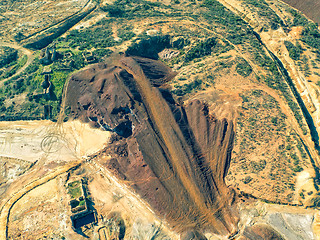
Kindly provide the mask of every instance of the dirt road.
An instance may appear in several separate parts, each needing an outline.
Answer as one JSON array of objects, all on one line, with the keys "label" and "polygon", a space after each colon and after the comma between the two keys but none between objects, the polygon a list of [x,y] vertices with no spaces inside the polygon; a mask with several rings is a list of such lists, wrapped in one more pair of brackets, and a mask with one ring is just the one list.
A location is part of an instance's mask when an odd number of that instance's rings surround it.
[{"label": "dirt road", "polygon": [[72,162],[56,169],[51,172],[43,177],[32,182],[27,185],[22,189],[15,193],[3,206],[1,210],[0,217],[0,240],[6,240],[7,238],[8,224],[10,213],[11,210],[15,203],[20,199],[26,194],[32,190],[45,183],[55,178],[64,173],[77,166],[81,164],[81,160],[73,162]]},{"label": "dirt road", "polygon": [[33,51],[30,50],[16,44],[17,43],[0,42],[0,46],[4,46],[16,49],[16,50],[20,51],[28,57],[27,61],[24,66],[19,69],[15,74],[8,78],[4,79],[0,81],[0,88],[3,84],[3,82],[4,82],[11,79],[25,71],[25,70],[32,62],[34,58]]},{"label": "dirt road", "polygon": [[[303,142],[307,147],[310,154],[316,165],[319,166],[320,164],[320,158],[318,153],[314,146],[314,143],[309,136],[304,135],[291,110],[288,105],[283,103],[285,100],[280,99],[279,95],[273,90],[267,87],[259,88],[264,90],[272,96],[276,98],[280,105],[282,111],[288,116],[288,120],[290,123],[292,125]],[[258,27],[259,23],[252,18],[251,19],[249,14],[241,12],[241,9],[237,9],[237,7],[224,0],[219,0],[220,3],[240,17],[250,25],[254,28]],[[292,65],[286,64],[291,69],[287,69],[291,76],[295,75],[291,73],[299,72],[297,71],[296,66]],[[268,50],[271,49],[273,50],[269,43],[263,40],[263,38],[261,39]],[[312,100],[312,95],[306,86],[308,94]],[[284,59],[285,61],[284,56],[279,56],[279,58],[283,63]],[[290,56],[286,56],[287,60]],[[316,102],[315,99],[311,101]],[[295,79],[292,80],[299,82]],[[270,51],[275,53],[275,51]],[[306,85],[307,87],[307,82]]]}]

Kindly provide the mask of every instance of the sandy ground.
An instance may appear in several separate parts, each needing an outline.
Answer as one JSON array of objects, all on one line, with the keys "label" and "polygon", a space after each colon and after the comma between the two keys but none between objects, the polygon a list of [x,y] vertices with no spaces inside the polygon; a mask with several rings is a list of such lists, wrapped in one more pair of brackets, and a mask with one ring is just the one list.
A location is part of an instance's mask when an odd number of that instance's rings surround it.
[{"label": "sandy ground", "polygon": [[64,123],[60,126],[49,121],[19,121],[17,122],[0,122],[0,156],[6,157],[17,158],[33,162],[42,159],[47,159],[59,161],[74,160],[93,153],[103,148],[107,142],[111,133],[91,128],[86,124],[75,121]]},{"label": "sandy ground", "polygon": [[[76,121],[67,122],[60,125],[47,121],[18,121],[16,122],[0,122],[0,158],[10,162],[15,161],[26,161],[33,164],[25,173],[19,176],[13,172],[16,169],[12,167],[7,171],[9,177],[15,175],[15,178],[10,178],[7,182],[2,185],[3,189],[0,198],[0,240],[6,230],[6,219],[9,215],[12,207],[24,200],[27,195],[40,188],[39,193],[45,195],[48,193],[42,187],[49,181],[63,174],[81,162],[82,157],[92,154],[104,148],[108,141],[110,133],[97,129],[90,128],[89,125]],[[46,187],[49,189],[55,189],[51,187]],[[29,204],[21,204],[27,206]],[[56,211],[53,208],[52,212]]]},{"label": "sandy ground", "polygon": [[[157,218],[153,212],[144,201],[129,188],[119,181],[99,163],[99,159],[85,161],[85,156],[91,155],[104,148],[111,134],[98,129],[94,129],[78,121],[69,122],[58,125],[49,121],[20,121],[18,122],[0,122],[0,156],[9,161],[18,157],[23,161],[27,161],[36,164],[25,173],[11,181],[6,190],[0,197],[0,239],[6,239],[6,229],[8,229],[8,237],[14,239],[61,239],[61,237],[78,240],[85,239],[99,239],[99,234],[109,230],[112,220],[111,215],[117,213],[124,221],[126,229],[126,235],[130,235],[135,239],[160,239],[155,236],[161,232],[160,236],[168,236],[172,239],[178,239],[178,236],[170,231],[161,220]],[[88,188],[92,197],[99,221],[96,226],[88,226],[81,235],[71,229],[69,198],[66,189],[67,179],[79,178],[83,177],[89,178]],[[74,169],[72,168],[80,163],[80,168]],[[100,232],[100,228],[105,229]]]},{"label": "sandy ground", "polygon": [[287,239],[294,240],[309,240],[318,239],[316,230],[314,227],[314,218],[318,213],[318,211],[314,209],[305,209],[302,207],[288,206],[273,204],[269,204],[261,202],[255,202],[250,204],[240,204],[240,211],[241,219],[240,226],[250,226],[261,223],[263,224],[267,224],[273,228],[283,236]]},{"label": "sandy ground", "polygon": [[[68,122],[61,125],[57,125],[49,121],[20,121],[18,122],[0,122],[0,157],[19,158],[26,161],[33,162],[40,159],[42,164],[37,163],[33,169],[23,175],[16,178],[8,192],[0,197],[8,200],[6,207],[1,204],[1,228],[6,227],[4,219],[9,215],[8,232],[10,237],[17,239],[35,239],[35,236],[42,238],[47,237],[55,239],[64,236],[68,239],[85,239],[85,237],[74,232],[71,228],[69,201],[65,188],[67,172],[76,177],[86,177],[90,180],[88,186],[97,211],[99,221],[97,226],[87,229],[85,233],[92,239],[96,239],[101,234],[110,227],[111,215],[117,212],[124,221],[126,228],[126,236],[131,236],[140,239],[152,238],[157,230],[161,229],[164,235],[173,239],[179,239],[178,235],[168,229],[166,223],[161,221],[141,198],[104,168],[98,158],[83,163],[81,169],[71,171],[67,163],[75,165],[77,159],[90,155],[104,148],[111,134],[107,132],[91,128],[86,124],[76,121]],[[255,203],[250,206],[240,206],[241,226],[250,225],[257,223],[267,223],[289,239],[318,239],[312,233],[318,233],[318,211],[299,207],[282,206],[263,203]],[[313,173],[305,171],[298,176],[297,187],[303,187]],[[208,239],[220,239],[211,234],[207,234]],[[39,181],[32,182],[32,178],[40,177]],[[28,185],[28,181],[35,185]],[[10,192],[11,197],[6,199]]]},{"label": "sandy ground", "polygon": [[268,219],[268,221],[272,227],[273,227],[289,239],[305,240],[306,239],[315,239],[312,229],[313,215],[311,214],[301,214],[279,213],[275,213],[273,214],[269,214]]},{"label": "sandy ground", "polygon": [[8,1],[2,5],[5,7],[4,16],[6,20],[5,24],[0,25],[0,32],[4,33],[1,38],[4,40],[8,40],[12,38],[17,32],[21,32],[26,36],[30,36],[30,35],[41,31],[47,27],[55,24],[61,21],[75,13],[81,10],[86,4],[89,0],[56,0],[52,1],[50,0],[48,1]]}]

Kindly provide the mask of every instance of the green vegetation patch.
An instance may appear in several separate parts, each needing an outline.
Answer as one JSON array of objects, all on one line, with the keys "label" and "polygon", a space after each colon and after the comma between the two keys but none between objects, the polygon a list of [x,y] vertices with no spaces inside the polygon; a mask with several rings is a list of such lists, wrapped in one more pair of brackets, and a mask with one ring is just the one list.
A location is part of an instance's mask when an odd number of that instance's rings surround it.
[{"label": "green vegetation patch", "polygon": [[18,51],[12,48],[4,46],[1,46],[0,49],[0,68],[1,68],[17,60],[18,56]]},{"label": "green vegetation patch", "polygon": [[85,200],[81,200],[79,203],[79,206],[84,206],[85,204]]},{"label": "green vegetation patch", "polygon": [[103,19],[91,27],[77,30],[71,30],[64,40],[68,43],[71,48],[77,48],[80,50],[95,48],[102,48],[111,47],[115,45],[116,44],[113,37],[112,36],[112,30],[109,22],[105,19]]},{"label": "green vegetation patch", "polygon": [[216,38],[212,37],[211,37],[197,44],[192,48],[185,54],[185,61],[188,62],[194,60],[192,59],[203,57],[211,54],[217,44],[217,42]]},{"label": "green vegetation patch", "polygon": [[8,78],[12,76],[22,67],[26,64],[27,60],[27,56],[25,55],[16,61],[10,62],[9,66],[10,65],[14,65],[10,67],[5,71],[4,72],[0,77],[0,79],[4,79]]},{"label": "green vegetation patch", "polygon": [[108,13],[111,18],[117,18],[115,19],[123,18],[128,20],[131,19],[146,17],[156,17],[163,16],[168,17],[169,14],[164,12],[163,9],[171,9],[170,6],[167,6],[159,2],[151,2],[143,0],[117,0],[112,4],[107,4],[101,7],[101,11],[102,10]]},{"label": "green vegetation patch", "polygon": [[292,8],[291,8],[288,10],[291,15],[292,15],[293,19],[290,25],[291,26],[306,26],[309,22],[309,20],[298,11]]},{"label": "green vegetation patch", "polygon": [[252,69],[248,62],[245,59],[241,58],[237,58],[236,61],[237,61],[236,70],[238,74],[244,77],[247,77],[252,73]]},{"label": "green vegetation patch", "polygon": [[301,13],[294,9],[290,9],[289,11],[293,17],[293,22],[292,20],[291,26],[302,26],[304,27],[301,40],[308,45],[313,48],[316,49],[316,53],[320,56],[320,32],[317,24],[311,21],[310,21],[303,15]]},{"label": "green vegetation patch", "polygon": [[251,27],[238,16],[227,9],[219,2],[215,0],[205,0],[201,6],[206,8],[201,12],[201,16],[209,23],[213,26],[217,25],[217,28],[213,28],[212,30],[223,33],[228,40],[234,44],[241,44],[245,42],[247,38],[252,38],[252,31]]},{"label": "green vegetation patch", "polygon": [[146,58],[158,59],[158,53],[164,49],[165,48],[167,48],[171,46],[170,41],[171,37],[168,35],[160,35],[158,36],[148,36],[137,39],[131,46],[129,46],[126,52],[127,55],[135,56],[148,57]]},{"label": "green vegetation patch", "polygon": [[288,41],[284,41],[284,43],[289,53],[290,58],[292,58],[294,60],[299,60],[301,55],[303,52],[303,50],[300,44],[298,42],[296,47],[293,43],[292,43]]},{"label": "green vegetation patch", "polygon": [[172,92],[178,96],[182,96],[186,94],[190,93],[194,91],[199,90],[202,88],[202,81],[198,79],[197,79],[190,83],[186,84],[185,84],[181,86],[177,85],[177,89]]},{"label": "green vegetation patch", "polygon": [[264,30],[266,31],[270,29],[275,30],[279,29],[280,26],[284,26],[284,24],[280,17],[272,10],[266,2],[265,0],[245,0],[244,2],[246,6],[253,8],[255,8],[255,13],[258,14],[260,20],[261,19],[265,19],[264,24]]},{"label": "green vegetation patch", "polygon": [[[33,61],[23,72],[7,81],[4,81],[4,85],[0,90],[0,98],[7,99],[6,104],[3,100],[1,105],[0,120],[24,120],[47,119],[56,120],[60,112],[61,104],[63,96],[63,91],[65,84],[72,73],[77,70],[84,67],[86,64],[85,60],[81,51],[73,49],[69,49],[64,51],[58,51],[60,56],[61,57],[48,66],[52,71],[50,75],[50,81],[52,85],[50,92],[50,94],[44,94],[44,90],[41,83],[45,80],[42,74],[44,67],[40,62],[39,57],[36,56]],[[27,60],[27,56],[24,56],[18,60],[16,64],[10,67],[8,71],[4,72],[0,78],[12,76],[17,70],[24,66]],[[110,55],[112,51],[108,49],[97,49],[92,52],[98,61],[102,61],[103,58]],[[66,53],[70,53],[70,58],[63,57]],[[62,42],[59,40],[57,46]],[[48,112],[44,111],[49,108]],[[18,101],[14,100],[18,97]]]},{"label": "green vegetation patch", "polygon": [[302,38],[300,39],[308,45],[314,48],[318,51],[317,53],[320,54],[319,51],[320,51],[320,32],[318,28],[318,25],[312,22],[305,26],[305,27],[302,33]]},{"label": "green vegetation patch", "polygon": [[73,188],[80,187],[80,183],[81,185],[80,181],[75,181],[73,182],[72,182],[68,184],[68,188]]},{"label": "green vegetation patch", "polygon": [[68,192],[72,198],[79,198],[81,195],[81,189],[79,188],[70,188],[72,189],[68,189]]},{"label": "green vegetation patch", "polygon": [[68,186],[68,192],[71,197],[75,199],[77,199],[82,196],[82,192],[81,185],[80,181],[74,181],[76,182],[69,183]]}]

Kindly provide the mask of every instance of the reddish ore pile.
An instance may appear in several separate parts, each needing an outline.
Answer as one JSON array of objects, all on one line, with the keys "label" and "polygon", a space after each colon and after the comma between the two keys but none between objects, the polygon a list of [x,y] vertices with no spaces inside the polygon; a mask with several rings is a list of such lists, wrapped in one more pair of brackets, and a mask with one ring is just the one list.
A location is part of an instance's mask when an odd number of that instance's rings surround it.
[{"label": "reddish ore pile", "polygon": [[209,113],[208,107],[205,103],[195,99],[185,106],[176,102],[167,88],[164,84],[174,77],[176,73],[159,61],[137,57],[122,57],[117,59],[110,60],[110,63],[101,63],[93,65],[73,75],[70,80],[67,90],[67,104],[71,109],[71,116],[89,122],[95,126],[114,133],[108,150],[113,158],[107,162],[107,167],[116,173],[118,177],[128,181],[139,195],[150,203],[153,209],[178,231],[183,232],[185,236],[200,235],[193,229],[205,229],[221,235],[229,235],[235,232],[238,219],[233,208],[234,192],[226,186],[224,179],[229,167],[234,137],[234,130],[233,121],[226,119],[217,119]]}]

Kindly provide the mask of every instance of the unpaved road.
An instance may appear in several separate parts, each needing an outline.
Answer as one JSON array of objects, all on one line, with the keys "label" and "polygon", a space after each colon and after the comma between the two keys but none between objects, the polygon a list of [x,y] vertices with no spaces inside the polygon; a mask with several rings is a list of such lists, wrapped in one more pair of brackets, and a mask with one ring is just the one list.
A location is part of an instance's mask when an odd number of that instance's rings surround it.
[{"label": "unpaved road", "polygon": [[15,74],[10,77],[6,79],[1,80],[0,83],[0,87],[3,85],[3,81],[4,82],[11,79],[25,71],[25,70],[32,62],[34,58],[33,51],[30,50],[16,44],[17,43],[0,42],[0,46],[4,46],[8,47],[13,48],[20,51],[28,57],[26,64],[18,70]]},{"label": "unpaved road", "polygon": [[[293,127],[294,125],[294,128],[303,142],[307,147],[313,160],[314,160],[316,165],[319,166],[320,164],[320,158],[318,153],[314,146],[314,143],[309,136],[304,135],[291,110],[288,105],[283,103],[286,100],[282,100],[277,93],[273,90],[269,88],[265,87],[264,87],[259,89],[264,90],[272,96],[276,98],[276,99],[279,103],[282,111],[288,116],[288,120]],[[250,19],[250,15],[242,13],[241,10],[232,5],[228,2],[224,0],[220,0],[218,1],[231,11],[242,18],[245,21],[254,28],[258,26],[254,26],[251,24],[258,24],[256,20],[254,19]],[[261,38],[267,49],[274,53],[275,53],[272,48],[271,48],[269,43],[265,41]],[[293,72],[297,72],[297,70],[296,69],[287,69],[287,71],[291,73]],[[309,96],[312,96],[309,91]],[[283,61],[283,58],[279,60]],[[292,66],[292,68],[295,68],[295,66]],[[296,81],[296,78],[292,80]]]},{"label": "unpaved road", "polygon": [[[6,148],[1,147],[2,151],[0,155],[9,155],[13,157],[21,150],[21,158],[25,154],[28,161],[36,163],[32,169],[11,183],[10,187],[4,196],[1,197],[3,201],[0,207],[0,240],[6,239],[7,235],[8,223],[10,212],[15,203],[30,191],[68,171],[82,162],[81,157],[98,151],[104,147],[110,135],[108,132],[90,128],[87,124],[83,124],[78,121],[73,121],[58,125],[49,121],[19,121],[15,122],[0,122],[0,141],[4,141]],[[44,152],[43,140],[53,136],[61,138],[58,144],[59,150],[52,152]],[[46,175],[41,175],[41,172],[45,172],[48,168]],[[50,141],[47,143],[50,145]],[[12,141],[7,141],[9,139]]]},{"label": "unpaved road", "polygon": [[72,162],[68,164],[58,168],[54,170],[45,176],[32,182],[27,185],[22,189],[15,193],[3,206],[1,210],[0,217],[0,240],[6,240],[7,238],[8,223],[9,219],[10,212],[15,203],[20,199],[26,194],[37,187],[53,179],[62,174],[79,165],[83,161],[78,161]]}]

